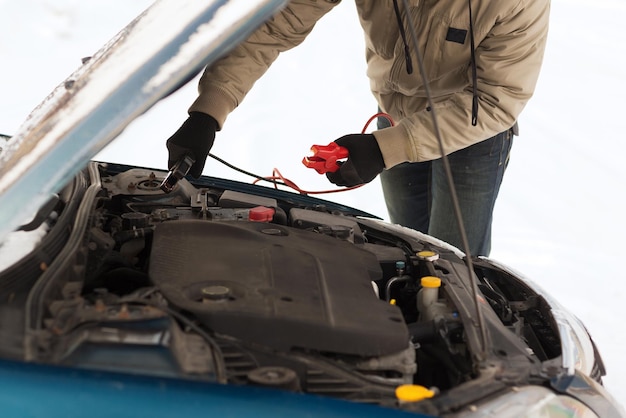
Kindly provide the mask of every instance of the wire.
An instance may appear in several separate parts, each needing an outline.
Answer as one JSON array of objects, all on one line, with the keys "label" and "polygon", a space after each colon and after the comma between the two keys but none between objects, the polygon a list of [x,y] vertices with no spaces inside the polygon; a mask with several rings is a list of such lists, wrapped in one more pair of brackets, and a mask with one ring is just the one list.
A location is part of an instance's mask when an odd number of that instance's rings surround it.
[{"label": "wire", "polygon": [[[266,181],[272,183],[277,190],[279,185],[291,188],[301,194],[305,195],[326,194],[343,192],[356,189],[363,186],[364,184],[348,187],[336,189],[312,191],[300,188],[296,183],[282,175],[280,171],[276,168],[273,169],[272,176],[261,176],[242,169],[218,157],[213,154],[209,153],[208,156],[232,169],[241,173],[255,178],[253,185],[261,181]],[[370,117],[365,124],[361,132],[362,134],[366,132],[372,121],[380,117],[386,118],[393,127],[395,124],[391,116],[383,112],[379,112]]]},{"label": "wire", "polygon": [[[342,192],[355,189],[363,186],[363,184],[339,189],[322,190],[316,191],[311,191],[302,189],[298,186],[294,182],[283,176],[277,168],[273,168],[273,175],[270,177],[263,178],[263,180],[275,180],[279,179],[282,182],[275,182],[275,184],[283,184],[288,187],[296,191],[301,194],[305,195],[326,194]],[[252,183],[258,182],[258,179]]]},{"label": "wire", "polygon": [[209,153],[208,156],[232,169],[239,172],[257,179],[257,181],[261,180],[270,182],[271,183],[281,185],[287,185],[280,182],[273,180],[270,178],[258,175],[242,169],[220,158],[213,154]]},{"label": "wire", "polygon": [[283,176],[277,168],[273,169],[272,176],[261,176],[242,169],[218,157],[213,154],[209,153],[209,156],[214,159],[232,169],[241,173],[255,178],[252,184],[256,184],[261,181],[265,181],[273,184],[276,189],[280,186],[284,186],[290,188],[303,195],[326,194],[348,191],[363,186],[361,185],[339,189],[313,191],[302,189],[293,181]]},{"label": "wire", "polygon": [[380,117],[387,119],[392,127],[395,126],[395,122],[389,114],[382,112],[378,112],[370,117],[364,126],[361,133],[365,133],[367,130],[372,121]]}]

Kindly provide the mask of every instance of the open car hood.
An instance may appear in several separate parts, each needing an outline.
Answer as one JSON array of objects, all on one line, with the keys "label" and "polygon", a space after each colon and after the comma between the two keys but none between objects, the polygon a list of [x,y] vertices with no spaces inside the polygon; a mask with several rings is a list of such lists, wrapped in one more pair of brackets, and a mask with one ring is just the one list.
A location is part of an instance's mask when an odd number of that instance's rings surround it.
[{"label": "open car hood", "polygon": [[[81,413],[76,397],[99,396],[96,405],[113,404],[119,388],[135,388],[145,402],[165,394],[193,393],[187,407],[216,407],[210,396],[226,392],[226,410],[259,387],[295,392],[283,399],[309,412],[318,396],[381,406],[386,409],[351,408],[350,416],[424,414],[449,417],[518,416],[533,404],[538,415],[548,407],[579,408],[583,403],[603,416],[619,416],[600,383],[604,368],[584,327],[529,281],[488,259],[476,258],[472,271],[462,251],[422,233],[384,222],[356,209],[302,195],[205,176],[193,181],[183,177],[170,194],[159,189],[165,171],[91,160],[131,122],[229,50],[285,4],[286,0],[157,1],[63,82],[30,116],[0,154],[0,242],[15,229],[46,229],[38,247],[0,273],[0,367],[16,389],[56,388],[54,382],[71,380],[70,390],[60,390]],[[282,396],[261,391],[262,405],[270,407]],[[4,403],[12,402],[13,392],[6,390]],[[59,406],[57,391],[48,404]],[[254,402],[244,413],[260,405]],[[408,394],[396,390],[408,387]]]},{"label": "open car hood", "polygon": [[0,243],[8,233],[34,216],[23,208],[39,208],[92,158],[115,138],[135,118],[145,112],[243,39],[287,2],[286,0],[217,0],[200,2],[191,0],[162,0],[155,3],[125,28],[54,90],[33,112],[0,154]]}]

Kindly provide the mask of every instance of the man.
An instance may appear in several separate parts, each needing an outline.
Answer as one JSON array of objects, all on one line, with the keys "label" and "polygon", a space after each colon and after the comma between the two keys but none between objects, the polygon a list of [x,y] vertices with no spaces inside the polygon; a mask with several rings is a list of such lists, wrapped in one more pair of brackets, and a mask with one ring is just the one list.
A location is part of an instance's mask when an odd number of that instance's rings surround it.
[{"label": "man", "polygon": [[[547,37],[550,0],[408,0],[408,11],[401,7],[406,3],[398,0],[355,0],[366,41],[366,57],[371,88],[381,110],[389,115],[395,123],[392,127],[381,120],[375,133],[347,135],[334,141],[349,150],[349,158],[336,173],[326,175],[336,185],[347,186],[370,182],[380,173],[391,221],[423,231],[461,248],[462,244],[442,164],[439,140],[449,161],[472,255],[488,255],[490,250],[492,212],[506,165],[518,116],[534,92],[542,61]],[[200,176],[217,130],[221,129],[227,118],[280,53],[301,43],[321,17],[338,4],[340,0],[292,0],[286,7],[229,54],[205,70],[199,84],[199,95],[189,110],[189,118],[167,142],[170,167],[186,153],[197,160],[189,173],[195,177]],[[418,70],[418,51],[422,58],[425,74]]]}]

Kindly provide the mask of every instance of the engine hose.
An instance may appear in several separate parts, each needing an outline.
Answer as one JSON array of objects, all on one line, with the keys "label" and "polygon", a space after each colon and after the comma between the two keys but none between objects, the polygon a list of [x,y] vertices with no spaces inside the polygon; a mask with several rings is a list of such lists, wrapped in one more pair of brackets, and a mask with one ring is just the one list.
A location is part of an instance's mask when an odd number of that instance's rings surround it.
[{"label": "engine hose", "polygon": [[396,284],[396,283],[409,281],[412,277],[408,275],[403,275],[401,276],[396,276],[390,279],[386,284],[385,289],[385,294],[386,300],[388,303],[391,299],[391,287]]}]

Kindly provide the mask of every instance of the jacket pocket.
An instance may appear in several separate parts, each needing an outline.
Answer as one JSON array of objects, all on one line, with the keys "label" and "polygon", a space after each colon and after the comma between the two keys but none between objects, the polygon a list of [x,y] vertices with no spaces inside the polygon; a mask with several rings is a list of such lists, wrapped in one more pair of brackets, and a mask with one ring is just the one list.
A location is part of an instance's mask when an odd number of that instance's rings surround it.
[{"label": "jacket pocket", "polygon": [[[433,82],[455,73],[462,77],[463,73],[459,68],[466,68],[470,60],[470,39],[468,23],[463,24],[464,13],[460,12],[460,16],[451,16],[454,11],[444,10],[438,10],[436,5],[427,11],[421,7],[417,6],[410,9],[410,15],[415,28],[418,40],[418,50],[422,56],[427,82]],[[413,60],[414,72],[409,75],[404,67],[394,64],[394,76],[398,77],[397,87],[399,92],[406,95],[414,95],[423,92],[424,84],[417,62],[417,51],[410,38],[411,59]],[[403,50],[396,49],[396,61],[404,60]],[[459,80],[454,85],[462,84],[463,80]]]}]

